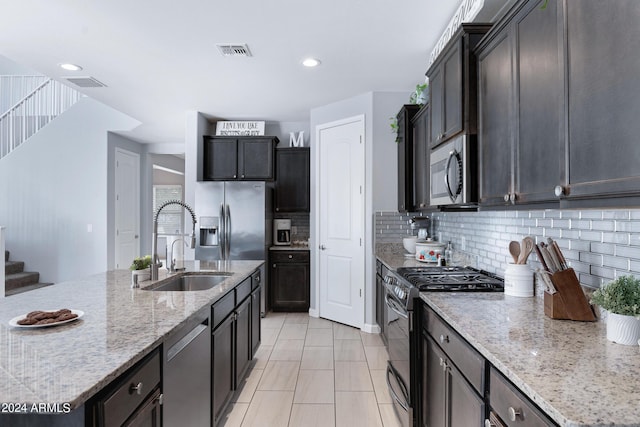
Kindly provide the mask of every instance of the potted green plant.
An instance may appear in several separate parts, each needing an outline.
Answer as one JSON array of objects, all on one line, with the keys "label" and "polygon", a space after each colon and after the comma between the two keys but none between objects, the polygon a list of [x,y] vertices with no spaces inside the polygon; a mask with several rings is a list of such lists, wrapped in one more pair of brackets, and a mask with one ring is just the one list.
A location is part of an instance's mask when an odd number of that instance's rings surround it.
[{"label": "potted green plant", "polygon": [[411,104],[424,105],[427,100],[427,93],[428,83],[424,82],[426,83],[421,84],[417,84],[414,91],[411,95],[409,101]]},{"label": "potted green plant", "polygon": [[393,134],[395,134],[395,142],[398,143],[399,141],[398,133],[399,129],[398,123],[397,121],[397,117],[391,117],[389,118],[390,122],[390,127]]},{"label": "potted green plant", "polygon": [[591,303],[596,304],[607,312],[607,339],[620,344],[629,345],[637,345],[640,338],[640,280],[632,276],[622,276],[614,281],[604,285],[593,293],[591,297]]},{"label": "potted green plant", "polygon": [[150,280],[151,274],[150,267],[152,263],[152,259],[150,255],[147,255],[143,257],[138,257],[134,259],[130,268],[132,271],[132,286],[135,287],[141,282],[145,280]]}]

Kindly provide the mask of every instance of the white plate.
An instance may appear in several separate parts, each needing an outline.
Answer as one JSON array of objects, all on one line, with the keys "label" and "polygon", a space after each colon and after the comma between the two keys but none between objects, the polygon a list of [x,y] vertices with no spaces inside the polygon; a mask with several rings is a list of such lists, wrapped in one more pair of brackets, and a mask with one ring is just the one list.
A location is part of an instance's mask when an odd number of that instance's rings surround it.
[{"label": "white plate", "polygon": [[[9,321],[9,325],[13,327],[22,328],[39,328],[46,327],[55,326],[75,321],[84,316],[84,312],[80,310],[71,310],[71,314],[78,314],[75,318],[62,321],[44,324],[34,325],[21,325],[17,323],[20,320],[25,318],[27,313],[13,318]],[[40,310],[43,311],[48,311],[52,312],[58,310]]]}]

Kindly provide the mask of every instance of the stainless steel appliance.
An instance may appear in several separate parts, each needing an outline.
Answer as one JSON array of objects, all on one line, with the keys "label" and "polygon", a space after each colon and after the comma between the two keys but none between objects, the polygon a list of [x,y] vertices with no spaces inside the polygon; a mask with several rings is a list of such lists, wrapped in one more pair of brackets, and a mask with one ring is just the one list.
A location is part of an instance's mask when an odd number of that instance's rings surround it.
[{"label": "stainless steel appliance", "polygon": [[[272,189],[263,182],[254,181],[196,182],[195,195],[195,210],[199,215],[196,232],[198,240],[195,253],[196,260],[266,260],[272,241]],[[263,273],[263,289],[261,301],[261,314],[266,314],[266,302],[264,297],[268,292],[268,280]]]},{"label": "stainless steel appliance", "polygon": [[291,219],[273,219],[273,234],[274,232],[273,241],[274,245],[291,245]]},{"label": "stainless steel appliance", "polygon": [[475,135],[461,135],[447,142],[433,150],[430,157],[430,181],[431,185],[430,194],[431,206],[466,205],[477,202],[477,147]]},{"label": "stainless steel appliance", "polygon": [[418,418],[414,412],[419,409],[418,391],[410,385],[419,383],[419,370],[420,362],[416,356],[412,356],[411,348],[418,348],[420,334],[413,331],[417,326],[414,314],[414,299],[418,297],[420,291],[476,292],[503,291],[504,287],[503,282],[500,278],[487,272],[467,267],[437,267],[403,267],[394,272],[389,270],[384,278],[386,318],[387,346],[389,357],[386,376],[388,388],[394,402],[394,409],[403,427],[414,427]]}]

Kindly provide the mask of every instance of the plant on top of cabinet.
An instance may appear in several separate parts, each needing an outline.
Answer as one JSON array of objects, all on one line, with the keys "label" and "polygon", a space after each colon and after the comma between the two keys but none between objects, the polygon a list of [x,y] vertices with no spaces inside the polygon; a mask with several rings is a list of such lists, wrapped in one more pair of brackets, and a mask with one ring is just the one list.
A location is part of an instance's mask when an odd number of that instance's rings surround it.
[{"label": "plant on top of cabinet", "polygon": [[430,124],[430,141],[432,148],[460,133],[473,134],[477,133],[477,82],[476,59],[472,51],[487,31],[491,28],[491,24],[461,24],[460,29],[456,32],[426,73],[429,80]]}]

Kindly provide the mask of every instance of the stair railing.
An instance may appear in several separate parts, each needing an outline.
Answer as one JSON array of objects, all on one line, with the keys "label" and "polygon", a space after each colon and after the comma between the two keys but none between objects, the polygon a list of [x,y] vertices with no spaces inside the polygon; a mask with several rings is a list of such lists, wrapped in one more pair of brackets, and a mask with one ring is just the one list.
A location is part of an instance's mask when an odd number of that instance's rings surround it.
[{"label": "stair railing", "polygon": [[76,103],[82,95],[80,92],[52,79],[47,79],[7,111],[0,116],[0,159],[12,151],[56,117]]}]

